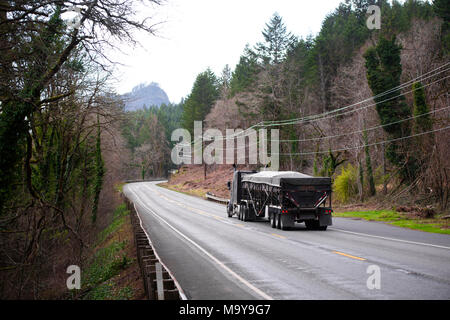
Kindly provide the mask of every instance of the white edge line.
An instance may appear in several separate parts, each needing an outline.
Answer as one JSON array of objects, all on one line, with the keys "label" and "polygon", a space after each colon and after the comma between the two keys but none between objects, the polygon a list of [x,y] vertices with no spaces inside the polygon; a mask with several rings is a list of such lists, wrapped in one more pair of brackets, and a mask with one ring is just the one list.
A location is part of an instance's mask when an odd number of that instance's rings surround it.
[{"label": "white edge line", "polygon": [[146,235],[147,238],[149,243],[152,247],[155,255],[161,264],[167,271],[171,277],[174,281],[175,285],[177,288],[179,292],[180,296],[182,300],[188,300],[182,288],[170,270],[162,261],[154,247],[150,238],[144,227],[135,204],[133,203],[134,208],[137,216],[140,222],[141,229],[143,230]]},{"label": "white edge line", "polygon": [[331,228],[329,229],[333,230],[346,233],[369,237],[382,239],[387,240],[400,242],[418,245],[434,247],[444,249],[450,250],[450,247],[443,246],[425,243],[411,241],[386,237],[379,236],[361,233],[344,230],[335,228]]},{"label": "white edge line", "polygon": [[[412,244],[426,246],[434,247],[443,249],[450,250],[450,247],[443,246],[425,243],[417,242],[406,240],[392,238],[373,235],[355,232],[340,229],[332,227],[329,229],[333,230],[346,233],[369,237],[377,238],[385,240],[395,241],[400,242]],[[146,185],[143,186],[147,188],[147,189],[153,192],[154,190],[151,189],[151,188]],[[215,217],[215,214],[211,216]],[[175,192],[177,191],[169,190]]]},{"label": "white edge line", "polygon": [[[373,235],[368,234],[349,231],[332,227],[329,229],[333,230],[346,233],[369,237],[377,238],[385,240],[400,242],[418,245],[427,246],[444,249],[449,250],[450,250],[450,247],[443,246],[425,243],[417,242],[406,240],[392,238]],[[144,186],[148,189],[153,192],[154,190],[151,189],[151,188],[144,184]],[[168,189],[171,191],[175,192],[177,192],[172,190]],[[214,216],[216,215],[211,215]]]},{"label": "white edge line", "polygon": [[211,254],[198,244],[182,233],[166,221],[160,216],[153,211],[152,209],[147,206],[140,200],[138,195],[134,191],[130,190],[133,194],[134,193],[141,205],[147,209],[155,216],[164,223],[170,228],[186,240],[196,247],[207,256],[217,264],[229,273],[243,284],[245,285],[262,297],[267,300],[273,300],[273,298],[262,291],[240,276]]}]

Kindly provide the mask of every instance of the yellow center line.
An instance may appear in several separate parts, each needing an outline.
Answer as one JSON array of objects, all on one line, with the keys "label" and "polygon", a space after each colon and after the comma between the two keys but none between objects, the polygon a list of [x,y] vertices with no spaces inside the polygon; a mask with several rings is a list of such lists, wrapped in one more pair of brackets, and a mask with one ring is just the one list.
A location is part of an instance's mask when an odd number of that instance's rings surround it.
[{"label": "yellow center line", "polygon": [[273,233],[271,235],[278,237],[282,239],[286,239],[286,237]]},{"label": "yellow center line", "polygon": [[344,256],[354,259],[363,261],[367,260],[365,258],[357,257],[352,255],[346,254],[338,251],[334,251],[332,252],[343,256]]}]

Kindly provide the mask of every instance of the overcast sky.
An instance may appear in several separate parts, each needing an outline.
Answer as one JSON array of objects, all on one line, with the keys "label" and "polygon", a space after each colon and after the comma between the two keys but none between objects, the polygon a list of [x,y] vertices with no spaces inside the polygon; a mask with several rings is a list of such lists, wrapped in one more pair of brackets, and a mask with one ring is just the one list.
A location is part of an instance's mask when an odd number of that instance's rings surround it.
[{"label": "overcast sky", "polygon": [[225,65],[229,64],[233,71],[247,42],[252,46],[262,39],[261,32],[275,11],[283,18],[288,31],[299,37],[305,37],[310,34],[317,34],[326,15],[334,10],[342,0],[187,0],[167,0],[163,6],[143,8],[140,12],[143,16],[152,16],[154,22],[165,21],[159,28],[158,37],[138,33],[136,36],[142,47],[131,48],[123,45],[122,50],[127,54],[111,53],[111,58],[125,65],[117,68],[115,88],[120,95],[131,90],[134,86],[144,82],[157,82],[168,95],[171,102],[178,102],[190,93],[196,75],[210,67],[219,76]]}]

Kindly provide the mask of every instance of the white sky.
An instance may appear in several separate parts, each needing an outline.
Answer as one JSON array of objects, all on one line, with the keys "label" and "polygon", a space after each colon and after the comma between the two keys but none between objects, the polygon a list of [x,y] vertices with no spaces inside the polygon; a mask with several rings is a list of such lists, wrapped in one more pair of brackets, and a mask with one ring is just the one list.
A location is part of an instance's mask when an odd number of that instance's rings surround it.
[{"label": "white sky", "polygon": [[315,34],[320,30],[321,24],[326,15],[334,10],[342,0],[195,0],[167,0],[163,6],[145,8],[139,13],[145,16],[152,16],[154,21],[167,21],[159,27],[158,37],[142,33],[135,34],[142,47],[133,48],[125,46],[120,47],[126,55],[113,52],[108,56],[125,65],[118,67],[115,76],[118,80],[114,85],[119,95],[130,91],[134,86],[144,82],[157,82],[168,95],[171,102],[178,102],[189,94],[197,75],[209,67],[219,76],[227,63],[233,71],[247,42],[252,46],[262,40],[261,32],[273,14],[277,12],[283,19],[288,31],[299,37],[305,37],[310,34]]}]

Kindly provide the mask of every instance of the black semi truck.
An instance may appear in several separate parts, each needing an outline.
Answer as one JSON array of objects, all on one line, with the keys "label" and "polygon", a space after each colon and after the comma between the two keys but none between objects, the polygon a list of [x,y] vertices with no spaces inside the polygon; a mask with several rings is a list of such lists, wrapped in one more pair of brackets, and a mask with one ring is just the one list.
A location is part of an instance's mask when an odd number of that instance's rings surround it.
[{"label": "black semi truck", "polygon": [[331,178],[315,177],[292,171],[264,171],[257,173],[253,171],[234,171],[233,182],[228,182],[228,187],[231,192],[227,208],[228,218],[236,214],[241,221],[253,221],[260,218],[269,218],[271,227],[285,230],[294,227],[295,222],[305,223],[307,229],[316,230],[326,230],[328,225],[332,225],[331,190]]}]

